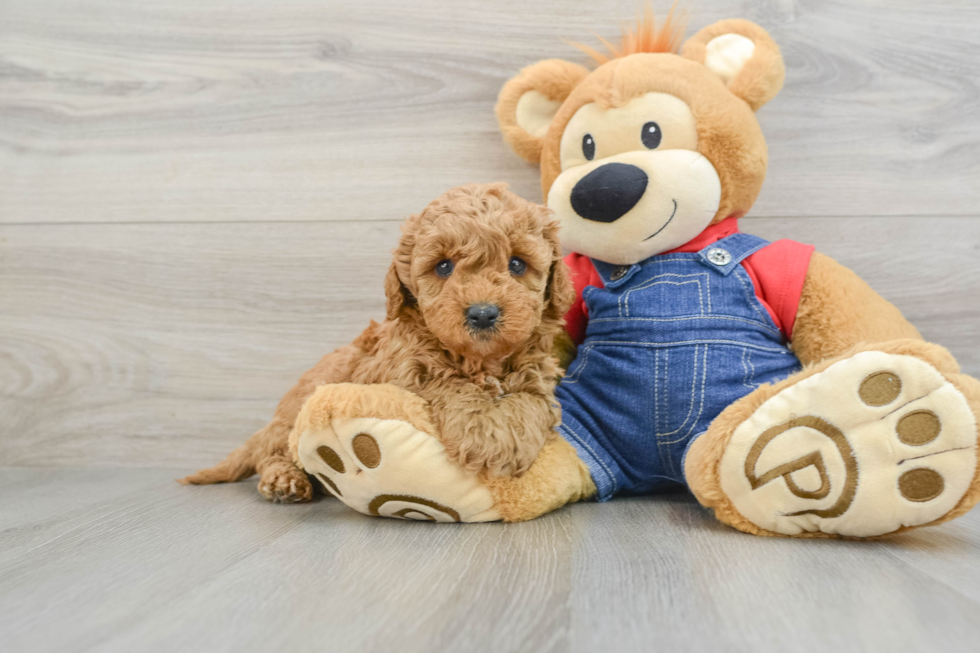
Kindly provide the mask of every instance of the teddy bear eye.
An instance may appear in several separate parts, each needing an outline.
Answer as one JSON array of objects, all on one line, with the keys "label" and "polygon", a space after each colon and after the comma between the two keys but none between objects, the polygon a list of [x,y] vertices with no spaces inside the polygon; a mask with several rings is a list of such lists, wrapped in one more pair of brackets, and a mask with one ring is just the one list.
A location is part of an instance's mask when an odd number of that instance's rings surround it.
[{"label": "teddy bear eye", "polygon": [[526,262],[522,259],[516,256],[510,258],[509,263],[509,271],[513,274],[517,276],[523,275],[526,270]]},{"label": "teddy bear eye", "polygon": [[662,133],[659,126],[656,122],[651,121],[644,124],[641,131],[641,138],[643,145],[649,149],[654,149],[658,147],[661,142],[662,137]]},{"label": "teddy bear eye", "polygon": [[595,142],[591,134],[586,133],[583,137],[582,142],[582,148],[583,154],[587,160],[592,161],[595,156]]},{"label": "teddy bear eye", "polygon": [[452,273],[454,269],[454,265],[452,261],[448,259],[445,259],[436,264],[435,269],[436,274],[441,277],[445,278],[449,277]]}]

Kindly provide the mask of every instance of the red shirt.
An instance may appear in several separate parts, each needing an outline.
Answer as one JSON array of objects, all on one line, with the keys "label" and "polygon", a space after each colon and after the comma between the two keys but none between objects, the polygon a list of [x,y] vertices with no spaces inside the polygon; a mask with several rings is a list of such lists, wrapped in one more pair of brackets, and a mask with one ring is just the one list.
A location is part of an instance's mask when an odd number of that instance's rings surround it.
[{"label": "red shirt", "polygon": [[[784,239],[772,243],[744,259],[741,264],[754,284],[755,294],[787,339],[791,339],[794,324],[810,260],[815,247]],[[566,330],[577,345],[584,341],[588,318],[587,309],[582,298],[582,292],[586,286],[604,287],[604,283],[588,257],[573,252],[564,259],[570,270],[577,297],[575,302],[566,314]],[[710,244],[739,231],[737,218],[730,217],[705,229],[700,235],[686,244],[663,254],[699,252]]]}]

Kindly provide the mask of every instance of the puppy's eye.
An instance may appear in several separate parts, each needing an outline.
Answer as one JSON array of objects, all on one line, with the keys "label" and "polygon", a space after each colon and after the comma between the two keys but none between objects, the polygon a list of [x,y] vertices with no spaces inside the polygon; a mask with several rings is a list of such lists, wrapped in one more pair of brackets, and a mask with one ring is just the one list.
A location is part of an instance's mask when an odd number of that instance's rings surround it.
[{"label": "puppy's eye", "polygon": [[449,277],[452,273],[454,269],[454,265],[452,261],[448,259],[445,259],[436,264],[435,269],[436,274],[441,277],[445,278]]},{"label": "puppy's eye", "polygon": [[643,145],[649,149],[654,149],[658,147],[661,142],[662,137],[662,133],[659,126],[656,122],[651,121],[644,124],[641,131],[641,138]]},{"label": "puppy's eye", "polygon": [[509,270],[513,275],[519,276],[524,274],[527,266],[525,261],[518,257],[511,257],[509,261]]},{"label": "puppy's eye", "polygon": [[592,161],[595,156],[595,142],[591,134],[584,134],[582,141],[582,148],[583,154],[587,160]]}]

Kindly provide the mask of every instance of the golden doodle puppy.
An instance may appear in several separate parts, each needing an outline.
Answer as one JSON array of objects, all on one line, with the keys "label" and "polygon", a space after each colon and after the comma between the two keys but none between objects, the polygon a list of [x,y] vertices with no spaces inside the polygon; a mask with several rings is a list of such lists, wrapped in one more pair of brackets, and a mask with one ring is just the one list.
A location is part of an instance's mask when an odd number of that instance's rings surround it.
[{"label": "golden doodle puppy", "polygon": [[[444,447],[450,460],[469,472],[498,476],[522,475],[535,460],[544,444],[555,437],[561,418],[553,393],[561,372],[551,352],[574,292],[561,257],[557,225],[548,210],[506,191],[504,184],[471,184],[452,189],[407,220],[385,281],[388,314],[383,324],[373,322],[354,342],[323,357],[282,399],[272,420],[219,464],[180,480],[186,484],[207,484],[236,481],[260,473],[259,492],[273,502],[308,501],[312,495],[311,485],[299,462],[289,439],[304,403],[319,387],[331,384],[391,384],[395,393],[406,391],[416,394],[427,424]],[[319,455],[336,470],[344,467],[334,449],[319,447]],[[336,486],[328,480],[323,483],[339,494]]]}]

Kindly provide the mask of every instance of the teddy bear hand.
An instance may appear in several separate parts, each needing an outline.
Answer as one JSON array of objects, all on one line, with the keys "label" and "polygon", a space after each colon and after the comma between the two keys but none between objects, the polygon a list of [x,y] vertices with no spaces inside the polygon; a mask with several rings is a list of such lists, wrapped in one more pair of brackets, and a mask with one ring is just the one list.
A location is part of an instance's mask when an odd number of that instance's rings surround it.
[{"label": "teddy bear hand", "polygon": [[335,384],[321,387],[308,399],[296,422],[290,445],[297,463],[321,482],[329,493],[362,514],[412,520],[450,522],[478,522],[499,520],[491,494],[476,473],[467,472],[450,460],[441,442],[434,437],[425,402],[415,394],[390,385]]}]

